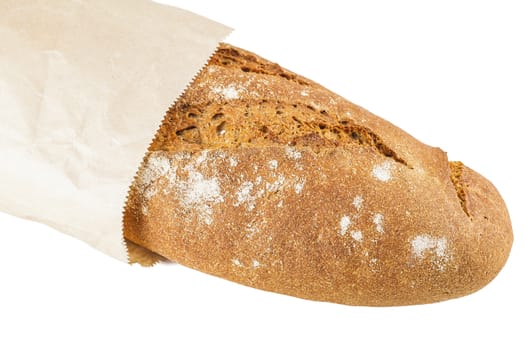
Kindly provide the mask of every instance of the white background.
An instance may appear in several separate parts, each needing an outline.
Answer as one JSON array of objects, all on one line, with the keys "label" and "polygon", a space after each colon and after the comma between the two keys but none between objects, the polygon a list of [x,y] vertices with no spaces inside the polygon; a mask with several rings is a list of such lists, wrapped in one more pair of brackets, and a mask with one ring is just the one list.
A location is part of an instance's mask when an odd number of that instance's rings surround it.
[{"label": "white background", "polygon": [[203,348],[226,349],[275,348],[389,348],[418,349],[479,348],[524,349],[523,327],[525,311],[524,262],[523,146],[521,121],[525,116],[525,13],[516,1],[440,1],[431,6],[422,2],[330,1],[307,2],[265,1],[254,2],[173,0],[164,2],[186,8],[238,29],[227,41],[274,61],[323,85],[399,126],[426,143],[447,150],[450,160],[460,160],[493,181],[505,199],[513,222],[515,241],[509,261],[498,277],[484,289],[470,296],[433,305],[393,308],[353,307],[307,301],[251,289],[175,265],[147,269],[123,264],[94,250],[85,244],[42,225],[0,214],[0,349],[106,349]]}]

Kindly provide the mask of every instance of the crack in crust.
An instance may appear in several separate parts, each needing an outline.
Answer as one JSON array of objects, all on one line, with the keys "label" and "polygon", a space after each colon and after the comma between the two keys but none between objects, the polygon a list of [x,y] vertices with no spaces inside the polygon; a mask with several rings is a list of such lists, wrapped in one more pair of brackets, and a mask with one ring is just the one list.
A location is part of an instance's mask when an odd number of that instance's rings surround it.
[{"label": "crack in crust", "polygon": [[449,161],[450,175],[450,179],[454,187],[461,206],[465,214],[472,220],[472,218],[467,208],[466,199],[466,192],[463,183],[462,178],[464,167],[463,163],[458,161]]},{"label": "crack in crust", "polygon": [[244,72],[249,73],[254,73],[266,75],[278,76],[305,86],[310,86],[314,83],[296,74],[286,70],[276,63],[264,61],[253,55],[245,51],[242,51],[233,47],[221,44],[215,55],[211,58],[209,64],[240,69]]},{"label": "crack in crust", "polygon": [[[310,148],[316,153],[322,149],[354,144],[366,147],[405,166],[413,168],[369,128],[358,124],[350,117],[342,118],[334,111],[300,99],[285,101],[279,99],[271,100],[251,96],[248,101],[241,99],[232,99],[225,101],[217,101],[197,102],[192,100],[191,93],[183,96],[169,110],[150,151],[159,150],[169,151],[182,148],[193,151],[209,148],[248,146],[265,146],[277,144],[297,145]],[[229,46],[222,45],[211,59],[207,67],[219,66],[234,70],[238,73],[263,81],[266,74],[287,79],[292,86],[300,85],[299,90],[306,86],[315,89],[324,89],[315,83],[286,70],[274,63],[268,62],[248,53]],[[206,68],[201,74],[201,81],[210,85]]]}]

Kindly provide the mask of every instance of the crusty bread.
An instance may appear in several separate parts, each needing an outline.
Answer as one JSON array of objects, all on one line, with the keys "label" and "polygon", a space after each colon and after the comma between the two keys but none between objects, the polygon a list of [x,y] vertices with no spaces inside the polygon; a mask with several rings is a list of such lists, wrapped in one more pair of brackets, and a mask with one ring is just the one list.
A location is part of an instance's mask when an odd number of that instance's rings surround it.
[{"label": "crusty bread", "polygon": [[506,261],[513,241],[512,230],[505,204],[491,183],[459,162],[449,162],[445,153],[439,149],[427,146],[388,122],[351,103],[313,82],[243,50],[223,44],[184,94],[168,112],[132,187],[124,217],[125,238],[179,264],[249,286],[308,299],[355,305],[403,305],[436,302],[469,294],[481,288],[494,278]]}]

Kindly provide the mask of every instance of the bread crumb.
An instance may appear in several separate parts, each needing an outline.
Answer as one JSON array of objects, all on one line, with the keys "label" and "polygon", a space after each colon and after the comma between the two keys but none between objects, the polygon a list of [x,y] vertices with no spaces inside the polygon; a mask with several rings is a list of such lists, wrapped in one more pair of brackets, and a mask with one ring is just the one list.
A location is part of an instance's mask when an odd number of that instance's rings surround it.
[{"label": "bread crumb", "polygon": [[375,165],[373,169],[372,174],[375,178],[383,182],[387,182],[391,180],[391,168],[392,164],[391,161],[386,161],[379,165]]},{"label": "bread crumb", "polygon": [[308,91],[304,90],[303,89],[300,93],[301,96],[305,97],[309,96],[309,95]]},{"label": "bread crumb", "polygon": [[233,265],[238,267],[242,267],[244,265],[239,261],[241,260],[234,258],[236,259],[232,259],[231,261]]},{"label": "bread crumb", "polygon": [[257,268],[260,267],[260,262],[258,260],[254,259],[252,261],[252,265],[255,270]]},{"label": "bread crumb", "polygon": [[355,196],[352,203],[353,205],[358,211],[361,210],[362,206],[363,200],[362,196],[358,195],[356,196]]},{"label": "bread crumb", "polygon": [[302,154],[294,148],[290,146],[286,145],[288,146],[285,146],[285,153],[286,157],[292,160],[299,160],[302,156]]},{"label": "bread crumb", "polygon": [[383,223],[384,219],[384,217],[382,214],[378,213],[375,213],[373,217],[373,221],[376,226],[376,231],[379,233],[384,233]]},{"label": "bread crumb", "polygon": [[282,208],[283,206],[283,200],[280,200],[277,205],[278,208]]},{"label": "bread crumb", "polygon": [[349,216],[345,215],[341,218],[340,223],[340,235],[344,236],[347,232],[350,225],[351,227],[352,223],[352,222]]},{"label": "bread crumb", "polygon": [[351,233],[350,234],[353,239],[359,242],[362,242],[363,238],[363,235],[361,231],[351,231]]}]

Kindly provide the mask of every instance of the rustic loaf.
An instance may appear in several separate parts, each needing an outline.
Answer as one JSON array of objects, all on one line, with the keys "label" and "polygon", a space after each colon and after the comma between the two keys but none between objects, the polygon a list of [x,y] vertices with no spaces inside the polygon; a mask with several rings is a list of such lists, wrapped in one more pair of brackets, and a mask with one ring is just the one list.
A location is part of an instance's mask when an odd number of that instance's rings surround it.
[{"label": "rustic loaf", "polygon": [[512,229],[504,202],[492,184],[460,162],[449,162],[443,150],[425,145],[390,123],[351,103],[313,82],[244,50],[223,44],[179,100],[169,110],[132,187],[124,217],[125,237],[139,246],[177,263],[248,286],[308,299],[355,305],[404,305],[436,302],[469,294],[481,288],[494,278],[506,262],[513,240]]}]

